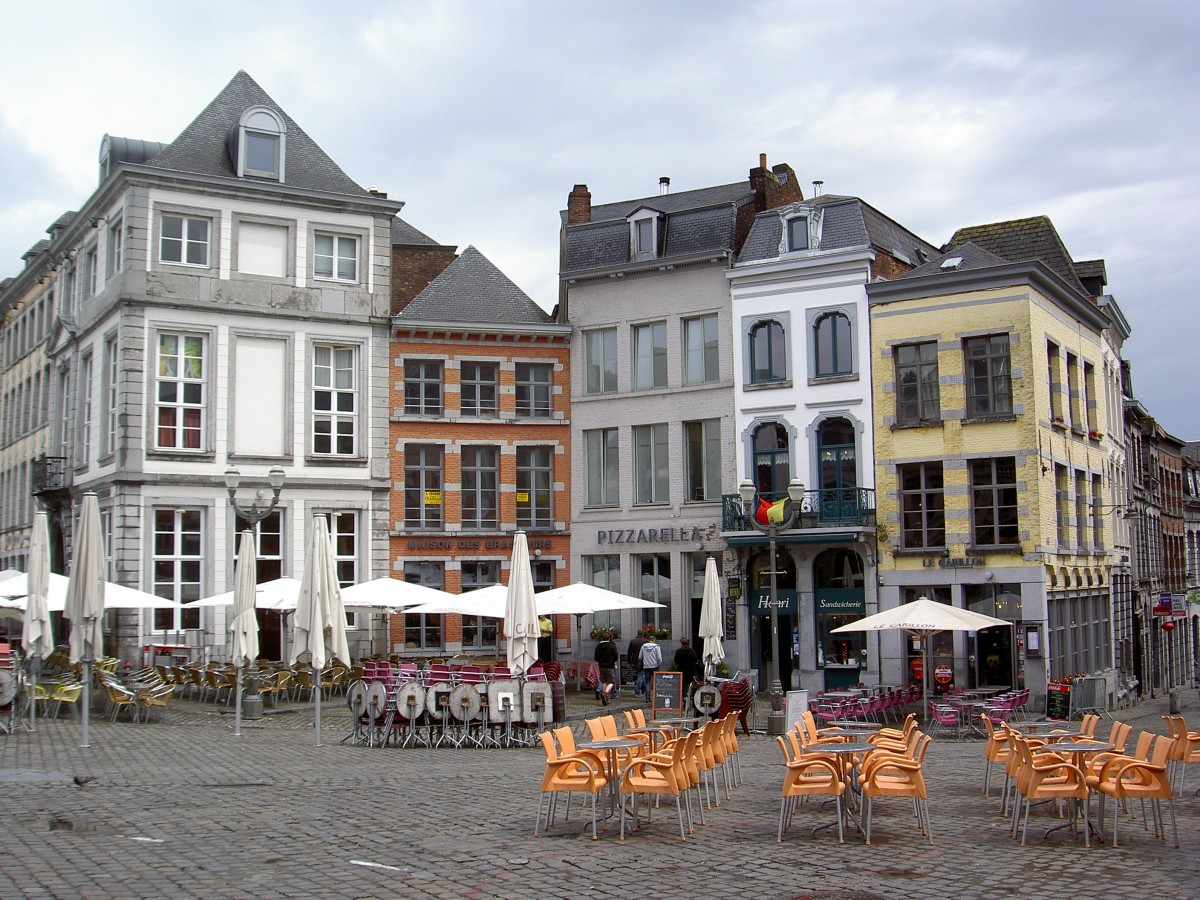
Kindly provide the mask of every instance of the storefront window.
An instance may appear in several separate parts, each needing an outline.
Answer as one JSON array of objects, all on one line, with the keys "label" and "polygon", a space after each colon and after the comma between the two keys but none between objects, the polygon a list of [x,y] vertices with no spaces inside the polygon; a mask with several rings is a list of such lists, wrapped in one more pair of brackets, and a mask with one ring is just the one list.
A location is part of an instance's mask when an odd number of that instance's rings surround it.
[{"label": "storefront window", "polygon": [[[931,637],[929,686],[931,695],[945,693],[954,686],[954,635],[950,632],[938,632]],[[923,649],[920,638],[907,636],[906,643],[908,682],[921,687],[923,681]],[[923,596],[936,602],[952,605],[950,586],[930,586],[905,589],[904,602],[912,602]],[[943,680],[948,672],[949,680]],[[942,680],[938,680],[940,671]]]}]

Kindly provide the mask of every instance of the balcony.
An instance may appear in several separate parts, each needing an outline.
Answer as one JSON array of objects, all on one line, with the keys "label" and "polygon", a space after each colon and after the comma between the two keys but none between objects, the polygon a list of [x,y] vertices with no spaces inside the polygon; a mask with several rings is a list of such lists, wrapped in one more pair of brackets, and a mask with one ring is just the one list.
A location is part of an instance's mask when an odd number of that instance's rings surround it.
[{"label": "balcony", "polygon": [[[808,489],[802,498],[800,516],[789,532],[839,529],[873,529],[875,525],[875,492],[873,488]],[[722,498],[722,531],[727,534],[731,532],[752,532],[754,528],[744,515],[740,494],[724,494]],[[762,494],[762,498],[772,502],[786,496],[786,492],[776,495]]]},{"label": "balcony", "polygon": [[32,494],[36,496],[64,490],[68,487],[67,464],[67,457],[51,456],[42,456],[32,461]]}]

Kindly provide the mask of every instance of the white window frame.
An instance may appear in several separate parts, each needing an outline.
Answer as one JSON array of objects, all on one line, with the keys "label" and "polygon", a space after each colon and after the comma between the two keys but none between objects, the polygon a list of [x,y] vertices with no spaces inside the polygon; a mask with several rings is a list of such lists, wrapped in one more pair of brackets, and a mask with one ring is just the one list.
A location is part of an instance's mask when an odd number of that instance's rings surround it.
[{"label": "white window frame", "polygon": [[110,278],[123,270],[124,264],[124,240],[123,219],[117,218],[108,230],[107,263],[107,273]]},{"label": "white window frame", "polygon": [[632,325],[631,343],[633,390],[653,390],[666,388],[668,381],[668,356],[666,320],[656,320]]},{"label": "white window frame", "polygon": [[635,261],[659,258],[659,235],[661,214],[653,211],[643,210],[629,217],[630,249],[630,258]]},{"label": "white window frame", "polygon": [[[405,530],[441,530],[445,520],[445,447],[439,444],[412,442],[404,445],[404,485],[403,489],[404,525]],[[437,495],[437,503],[427,502],[433,494]],[[409,486],[410,474],[418,483]],[[410,494],[412,499],[419,498],[419,503],[410,503]],[[437,460],[431,459],[436,454]]]},{"label": "white window frame", "polygon": [[[215,223],[212,217],[186,212],[163,210],[157,216],[158,230],[157,236],[158,252],[158,261],[163,264],[198,269],[210,269],[213,253],[213,237]],[[180,236],[167,238],[166,233],[166,220],[180,220]],[[178,244],[180,259],[171,259],[165,253],[168,240]],[[204,250],[204,258],[202,262],[190,260],[190,249],[194,246],[202,246]],[[205,226],[203,240],[192,235],[192,224]]]},{"label": "white window frame", "polygon": [[665,422],[632,427],[634,481],[634,506],[668,504],[670,497],[670,454],[669,428]]},{"label": "white window frame", "polygon": [[[515,363],[515,414],[520,417],[539,418],[551,418],[553,413],[553,380],[554,366],[549,363]],[[545,379],[540,379],[544,373]]]},{"label": "white window frame", "polygon": [[617,356],[617,329],[612,326],[586,330],[582,334],[583,346],[584,378],[583,391],[584,395],[593,395],[615,393],[618,389]]},{"label": "white window frame", "polygon": [[77,467],[87,467],[90,456],[93,420],[93,409],[92,394],[94,370],[94,355],[89,351],[81,357],[79,374],[78,419],[78,443],[75,454]]},{"label": "white window frame", "polygon": [[[353,458],[359,456],[359,365],[360,349],[358,345],[327,342],[314,342],[311,347],[311,454],[316,457]],[[318,438],[328,439],[330,445],[325,449],[318,449]],[[339,375],[349,374],[350,385],[339,384]],[[343,364],[338,358],[348,353],[350,357],[348,365]],[[349,448],[340,447],[348,436]]]},{"label": "white window frame", "polygon": [[[209,334],[185,330],[164,329],[154,332],[154,377],[152,381],[154,417],[151,423],[152,435],[151,445],[155,450],[193,454],[207,452],[208,408]],[[172,376],[163,376],[162,340],[172,336],[179,342],[180,352],[176,355],[181,363],[185,358],[182,344],[191,338],[201,341],[199,357],[201,368],[199,376],[189,376],[178,371]],[[171,426],[176,434],[175,444],[161,443],[163,412],[172,409],[176,411],[176,422]],[[160,400],[163,384],[176,384],[176,398],[172,401]],[[181,437],[189,431],[199,431],[199,445],[194,447],[186,446]],[[185,413],[195,410],[200,418],[198,427],[184,427]],[[198,402],[185,399],[189,387],[199,385],[200,395]]]},{"label": "white window frame", "polygon": [[687,318],[682,321],[683,343],[683,382],[687,385],[711,384],[720,380],[720,343],[717,314],[713,313],[695,317]]},{"label": "white window frame", "polygon": [[117,438],[118,406],[119,396],[119,365],[120,361],[118,339],[115,334],[105,338],[103,363],[104,367],[104,379],[103,438],[100,456],[107,457],[115,453]]},{"label": "white window frame", "polygon": [[554,447],[550,445],[517,445],[516,450],[516,519],[518,528],[533,529],[548,529],[553,527],[554,513]]},{"label": "white window frame", "polygon": [[[182,610],[154,610],[152,616],[152,631],[159,632],[200,628],[200,608],[189,605],[204,596],[205,522],[204,510],[192,507],[154,507],[150,511],[152,589],[157,596],[186,604]],[[171,534],[172,552],[164,554],[157,552],[160,545],[159,535]],[[195,535],[196,553],[185,553],[186,535]],[[159,529],[159,514],[171,516],[170,531]],[[185,516],[198,516],[197,528],[185,530]],[[168,564],[171,568],[172,576],[169,582],[159,580],[159,575]],[[171,627],[163,627],[161,623],[169,616]],[[185,578],[186,574],[194,574],[195,578]]]},{"label": "white window frame", "polygon": [[585,451],[585,506],[591,508],[619,506],[620,487],[619,436],[617,428],[588,429],[583,432]]},{"label": "white window frame", "polygon": [[[238,120],[238,136],[235,163],[239,177],[259,178],[284,182],[286,151],[286,124],[282,117],[273,110],[262,106],[255,106],[247,109]],[[273,143],[273,163],[270,169],[254,168],[248,162],[247,158],[251,138],[267,139]]]},{"label": "white window frame", "polygon": [[685,482],[688,491],[684,502],[703,502],[721,500],[721,419],[715,418],[683,422],[684,438]]},{"label": "white window frame", "polygon": [[[318,229],[313,233],[312,274],[313,280],[350,284],[360,283],[360,271],[362,263],[360,253],[363,238],[359,235]],[[353,261],[354,270],[350,276],[343,275],[341,265],[344,261]],[[318,268],[321,260],[328,260],[328,272],[323,272]],[[321,245],[324,240],[330,241],[330,246],[324,253]]]}]

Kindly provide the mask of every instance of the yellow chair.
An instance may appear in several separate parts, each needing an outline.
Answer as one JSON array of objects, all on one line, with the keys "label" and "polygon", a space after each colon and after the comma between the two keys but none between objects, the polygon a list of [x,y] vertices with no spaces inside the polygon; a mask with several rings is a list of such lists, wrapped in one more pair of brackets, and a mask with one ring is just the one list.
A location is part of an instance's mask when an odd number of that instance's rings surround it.
[{"label": "yellow chair", "polygon": [[75,709],[83,690],[83,684],[77,681],[71,680],[54,683],[50,689],[49,699],[54,705],[51,716],[57,718],[61,710],[62,704],[66,703]]},{"label": "yellow chair", "polygon": [[[138,692],[138,700],[144,712],[144,721],[149,721],[150,714],[153,709],[165,710],[175,690],[175,685],[168,684]],[[160,719],[162,714],[160,711]]]},{"label": "yellow chair", "polygon": [[1176,791],[1179,797],[1183,796],[1186,778],[1186,765],[1200,762],[1200,733],[1189,731],[1184,718],[1180,716],[1163,716],[1172,737],[1172,745],[1169,757],[1172,767],[1172,782],[1177,784]]},{"label": "yellow chair", "polygon": [[[1024,798],[1024,815],[1021,836],[1021,845],[1025,847],[1030,808],[1035,801],[1050,800],[1073,800],[1077,809],[1083,800],[1085,846],[1090,847],[1090,826],[1087,801],[1089,792],[1084,771],[1078,767],[1059,758],[1053,753],[1040,754],[1035,757],[1027,742],[1015,741],[1013,750],[1021,756],[1021,765],[1026,775],[1021,791]],[[1015,815],[1020,816],[1019,805]]]},{"label": "yellow chair", "polygon": [[[669,796],[674,797],[682,842],[686,842],[683,808],[679,798],[687,793],[688,785],[688,776],[684,757],[689,743],[688,739],[679,739],[671,744],[669,750],[662,754],[637,758],[631,761],[624,771],[621,780],[622,792],[630,796],[635,823],[637,819],[638,795]],[[620,840],[624,840],[625,819],[622,811]],[[647,803],[647,824],[652,816],[652,805]],[[690,817],[690,802],[688,806]]]},{"label": "yellow chair", "polygon": [[917,751],[921,759],[908,759],[886,753],[874,754],[864,762],[858,781],[864,800],[864,812],[865,822],[864,833],[866,846],[871,844],[872,815],[874,799],[878,797],[904,797],[912,799],[915,813],[922,834],[928,836],[929,844],[933,844],[928,811],[927,788],[923,777],[922,764],[924,753],[932,739],[927,735],[922,735],[917,746]]},{"label": "yellow chair", "polygon": [[1009,740],[1008,732],[997,730],[992,722],[986,714],[980,713],[979,717],[981,721],[986,735],[985,754],[985,774],[983,784],[983,792],[985,797],[989,796],[990,769],[994,763],[1004,766],[1008,761],[1012,750]]},{"label": "yellow chair", "polygon": [[138,699],[135,693],[115,682],[108,679],[101,679],[101,683],[109,703],[110,709],[110,719],[115,722],[122,710],[128,710],[132,721],[136,721],[138,713]]},{"label": "yellow chair", "polygon": [[[534,832],[535,837],[551,826],[554,818],[558,793],[568,793],[568,814],[569,812],[569,793],[579,791],[592,794],[592,840],[598,840],[597,827],[596,798],[598,794],[608,783],[602,771],[593,761],[583,756],[559,756],[551,732],[540,732],[539,737],[546,756],[546,766],[541,785],[541,793]],[[543,807],[546,807],[544,828],[542,827]]]},{"label": "yellow chair", "polygon": [[[1166,767],[1172,742],[1169,738],[1158,737],[1150,761],[1137,760],[1121,757],[1110,759],[1097,778],[1096,789],[1101,795],[1100,810],[1100,829],[1104,827],[1106,797],[1112,797],[1115,804],[1131,799],[1151,800],[1156,837],[1165,838],[1165,827],[1162,819],[1161,800],[1166,799],[1169,805],[1176,848],[1180,847],[1177,824],[1173,805],[1174,793]],[[1112,847],[1119,846],[1118,827],[1120,812],[1114,807]]]},{"label": "yellow chair", "polygon": [[780,737],[775,737],[785,757],[785,772],[781,790],[781,802],[777,843],[781,843],[784,830],[790,826],[798,800],[812,796],[833,796],[836,802],[839,843],[844,843],[844,822],[843,797],[846,787],[834,762],[818,755],[803,755],[789,759],[788,744]]}]

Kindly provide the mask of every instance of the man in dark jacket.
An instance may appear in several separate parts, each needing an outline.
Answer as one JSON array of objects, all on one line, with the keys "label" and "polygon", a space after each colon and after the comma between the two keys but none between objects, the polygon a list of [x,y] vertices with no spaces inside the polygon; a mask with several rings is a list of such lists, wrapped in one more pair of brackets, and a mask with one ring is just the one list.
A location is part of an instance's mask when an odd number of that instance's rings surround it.
[{"label": "man in dark jacket", "polygon": [[640,656],[641,647],[646,643],[644,633],[639,631],[631,641],[628,647],[627,660],[636,677],[634,690],[636,695],[644,692],[644,674]]},{"label": "man in dark jacket", "polygon": [[699,658],[696,652],[691,646],[688,638],[680,638],[680,645],[675,654],[673,660],[674,669],[682,674],[685,705],[689,705],[700,664]]},{"label": "man in dark jacket", "polygon": [[619,651],[615,643],[610,636],[606,636],[595,648],[594,659],[598,666],[600,673],[599,696],[603,705],[608,706],[614,689],[616,665],[619,657]]}]

